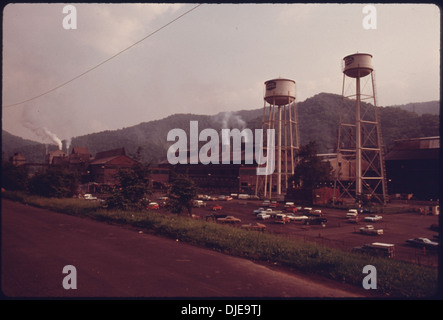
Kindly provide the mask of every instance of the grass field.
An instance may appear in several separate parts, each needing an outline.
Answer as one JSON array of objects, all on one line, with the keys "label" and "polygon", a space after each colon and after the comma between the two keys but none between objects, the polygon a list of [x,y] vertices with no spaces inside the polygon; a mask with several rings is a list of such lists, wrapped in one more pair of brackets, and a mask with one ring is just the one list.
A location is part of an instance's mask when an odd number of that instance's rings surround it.
[{"label": "grass field", "polygon": [[423,266],[396,260],[363,256],[321,246],[314,243],[308,243],[263,232],[249,231],[225,225],[193,219],[185,215],[164,214],[152,211],[129,211],[109,210],[102,208],[99,202],[76,199],[66,199],[44,198],[28,195],[23,193],[6,191],[2,193],[3,197],[31,205],[49,209],[66,214],[83,216],[109,223],[130,225],[154,234],[168,237],[228,254],[255,260],[270,262],[305,272],[323,276],[335,280],[360,287],[365,276],[362,272],[364,266],[369,264],[375,266],[377,271],[377,291],[388,297],[398,297],[421,298],[431,297],[436,293],[438,280],[437,270]]}]

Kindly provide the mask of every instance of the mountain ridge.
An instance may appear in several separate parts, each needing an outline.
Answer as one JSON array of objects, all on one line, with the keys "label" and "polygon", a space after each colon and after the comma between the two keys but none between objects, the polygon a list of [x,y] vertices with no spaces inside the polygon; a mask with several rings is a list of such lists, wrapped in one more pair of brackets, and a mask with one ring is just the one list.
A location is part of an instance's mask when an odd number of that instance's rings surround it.
[{"label": "mountain ridge", "polygon": [[[181,113],[173,114],[161,119],[143,122],[136,125],[114,130],[107,130],[71,138],[70,146],[78,146],[87,147],[93,157],[97,152],[124,147],[130,157],[138,157],[143,162],[150,162],[155,163],[165,159],[168,146],[174,142],[168,142],[166,137],[170,129],[180,128],[189,134],[189,123],[193,120],[198,121],[199,129],[212,128],[218,131],[224,128],[261,128],[263,107],[251,110],[223,111],[213,115],[205,115],[189,113]],[[298,119],[301,145],[305,144],[312,140],[316,141],[319,146],[319,153],[333,152],[336,144],[336,134],[339,121],[339,108],[341,104],[341,95],[326,93],[319,93],[297,104]],[[439,115],[423,112],[417,113],[423,103],[423,110],[436,112],[440,105],[438,101],[431,101],[427,102],[407,104],[400,106],[379,107],[380,121],[384,145],[389,148],[394,140],[439,135]],[[58,148],[54,145],[47,145],[18,137],[3,130],[2,135],[2,157],[4,161],[16,152],[20,152],[31,162],[43,162],[47,146],[51,151]],[[413,108],[415,112],[406,110]]]}]

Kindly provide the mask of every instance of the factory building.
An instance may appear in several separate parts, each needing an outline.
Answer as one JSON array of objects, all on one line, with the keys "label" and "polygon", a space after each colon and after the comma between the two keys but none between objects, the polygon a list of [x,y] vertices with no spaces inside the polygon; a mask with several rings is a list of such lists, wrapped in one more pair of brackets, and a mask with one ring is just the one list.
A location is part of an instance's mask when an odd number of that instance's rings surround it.
[{"label": "factory building", "polygon": [[119,169],[132,167],[136,165],[137,161],[127,156],[123,147],[118,149],[110,150],[97,153],[95,157],[89,164],[90,180],[97,183],[101,184],[112,185],[117,183],[117,174]]},{"label": "factory building", "polygon": [[406,195],[411,195],[417,199],[424,200],[437,199],[439,195],[439,165],[440,137],[424,137],[426,138],[407,139],[395,141],[393,148],[386,154],[385,158],[388,182],[388,189],[390,194],[399,197]]},{"label": "factory building", "polygon": [[[255,191],[256,177],[256,164],[245,164],[245,153],[243,149],[241,156],[241,163],[237,164],[233,163],[223,164],[221,158],[222,152],[219,152],[220,159],[219,164],[205,164],[201,163],[193,164],[179,164],[172,165],[167,161],[161,162],[159,166],[164,174],[168,170],[170,180],[174,174],[182,174],[187,176],[194,181],[197,187],[201,190],[209,193],[218,194],[243,193],[253,194]],[[231,159],[233,159],[233,154],[231,149]],[[157,168],[154,172],[160,171]],[[151,176],[154,181],[155,177]]]}]

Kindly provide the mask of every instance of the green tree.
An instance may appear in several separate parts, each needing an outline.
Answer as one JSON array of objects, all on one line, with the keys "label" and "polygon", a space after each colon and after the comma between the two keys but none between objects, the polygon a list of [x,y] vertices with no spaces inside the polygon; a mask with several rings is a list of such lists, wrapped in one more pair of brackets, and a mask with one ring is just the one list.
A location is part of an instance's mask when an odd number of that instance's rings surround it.
[{"label": "green tree", "polygon": [[114,189],[110,197],[106,201],[108,208],[113,208],[125,210],[134,209],[140,210],[146,207],[147,203],[146,196],[150,195],[151,191],[149,185],[149,167],[138,163],[136,166],[129,168],[123,168],[118,171],[117,176],[119,182]]},{"label": "green tree", "polygon": [[192,211],[192,200],[196,197],[197,193],[197,189],[193,181],[189,178],[183,175],[175,175],[173,179],[169,193],[168,202],[168,208],[174,213],[180,214],[185,208],[189,215]]},{"label": "green tree", "polygon": [[36,174],[30,179],[29,184],[29,189],[30,193],[46,197],[56,197],[58,198],[71,197],[75,195],[78,189],[78,178],[76,174],[69,171],[63,168],[57,167],[49,167],[46,171],[40,172]]},{"label": "green tree", "polygon": [[8,190],[20,190],[24,191],[26,189],[28,181],[28,176],[27,171],[25,166],[16,166],[9,162],[3,162],[2,169],[2,187]]},{"label": "green tree", "polygon": [[437,115],[427,114],[423,114],[419,119],[419,123],[421,130],[421,136],[427,137],[432,136],[437,136],[439,135],[440,125],[440,120],[438,116]]},{"label": "green tree", "polygon": [[317,146],[316,142],[312,141],[307,144],[308,145],[301,146],[298,153],[299,161],[294,171],[294,175],[289,178],[288,180],[290,184],[293,183],[297,186],[310,190],[314,189],[318,183],[322,182],[331,181],[331,172],[332,168],[329,162],[322,162],[320,158],[317,155]]}]

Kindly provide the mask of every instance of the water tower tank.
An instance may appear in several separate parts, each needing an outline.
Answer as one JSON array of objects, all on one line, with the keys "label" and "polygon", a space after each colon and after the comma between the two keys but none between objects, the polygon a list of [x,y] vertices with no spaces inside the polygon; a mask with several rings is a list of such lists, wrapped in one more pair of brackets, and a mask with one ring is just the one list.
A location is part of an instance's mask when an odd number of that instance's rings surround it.
[{"label": "water tower tank", "polygon": [[279,79],[276,79],[265,81],[266,91],[264,98],[267,103],[274,105],[285,105],[289,104],[295,100],[295,81],[288,79],[277,78]]},{"label": "water tower tank", "polygon": [[372,63],[372,55],[364,53],[357,53],[355,54],[349,55],[344,58],[344,67],[343,72],[348,76],[354,78],[363,77],[369,74],[373,71]]}]

